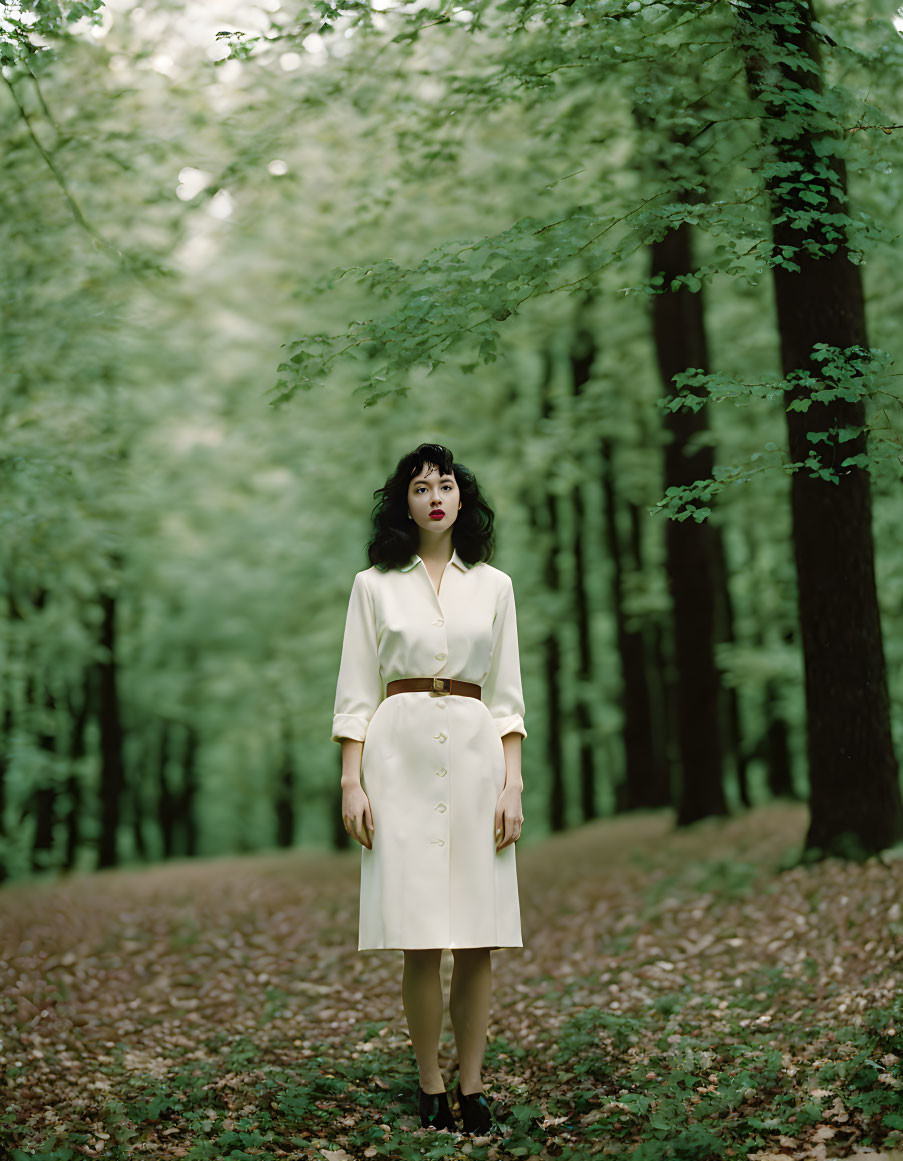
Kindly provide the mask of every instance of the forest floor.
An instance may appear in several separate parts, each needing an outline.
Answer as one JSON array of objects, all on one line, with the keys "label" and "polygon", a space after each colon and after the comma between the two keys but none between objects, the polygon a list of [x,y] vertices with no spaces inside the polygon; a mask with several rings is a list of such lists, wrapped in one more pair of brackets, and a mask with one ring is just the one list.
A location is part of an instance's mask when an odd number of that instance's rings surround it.
[{"label": "forest floor", "polygon": [[[517,848],[525,947],[493,952],[494,996],[484,1081],[501,1132],[487,1139],[423,1130],[412,1110],[417,1078],[400,996],[401,952],[356,952],[359,852],[327,854],[300,851],[172,863],[0,889],[0,1061],[6,1081],[0,1100],[0,1156],[60,1161],[83,1157],[229,1160],[264,1158],[580,1158],[595,1154],[638,1161],[903,1157],[903,858],[791,867],[806,829],[805,808],[784,803],[676,832],[670,811],[621,816]],[[443,1032],[442,1062],[450,1090],[457,1074],[449,1025]],[[448,951],[442,961],[446,989],[451,965]]]}]

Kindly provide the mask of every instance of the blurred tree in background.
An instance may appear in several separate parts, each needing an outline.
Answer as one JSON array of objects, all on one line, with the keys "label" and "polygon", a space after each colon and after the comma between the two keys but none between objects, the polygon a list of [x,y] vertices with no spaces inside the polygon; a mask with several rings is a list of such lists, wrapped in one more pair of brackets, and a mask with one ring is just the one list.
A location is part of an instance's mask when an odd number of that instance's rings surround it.
[{"label": "blurred tree in background", "polygon": [[353,573],[362,567],[372,493],[409,446],[436,438],[477,471],[499,513],[499,565],[516,580],[530,740],[525,750],[525,808],[533,834],[619,810],[673,805],[682,823],[786,794],[810,797],[812,853],[860,854],[898,842],[903,563],[899,376],[893,364],[903,306],[897,273],[900,38],[883,6],[837,0],[814,12],[808,3],[482,3],[466,7],[282,3],[3,5],[3,329],[0,736],[0,869],[3,875],[289,845],[339,843],[337,749],[328,739],[344,612]]}]

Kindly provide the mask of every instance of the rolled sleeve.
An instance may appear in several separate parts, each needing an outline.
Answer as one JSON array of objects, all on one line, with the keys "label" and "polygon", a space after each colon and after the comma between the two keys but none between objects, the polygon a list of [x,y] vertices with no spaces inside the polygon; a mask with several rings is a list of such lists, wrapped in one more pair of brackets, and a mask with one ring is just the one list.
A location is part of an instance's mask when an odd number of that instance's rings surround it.
[{"label": "rolled sleeve", "polygon": [[511,580],[507,576],[500,595],[493,628],[493,641],[490,670],[483,684],[483,698],[501,737],[511,733],[518,733],[526,738],[527,734],[524,724],[524,707],[520,667],[514,594]]},{"label": "rolled sleeve", "polygon": [[364,742],[370,720],[384,696],[378,658],[375,620],[372,597],[367,587],[364,573],[357,573],[349,600],[335,701],[331,740],[338,742],[345,738]]}]

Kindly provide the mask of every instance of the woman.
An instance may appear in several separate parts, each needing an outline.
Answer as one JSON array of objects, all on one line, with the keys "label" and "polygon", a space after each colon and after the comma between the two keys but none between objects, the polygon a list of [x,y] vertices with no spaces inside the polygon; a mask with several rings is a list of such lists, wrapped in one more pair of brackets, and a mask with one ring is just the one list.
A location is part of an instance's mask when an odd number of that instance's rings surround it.
[{"label": "woman", "polygon": [[350,597],[336,697],[332,738],[342,745],[342,811],[345,828],[362,846],[359,949],[404,948],[402,999],[419,1072],[418,1105],[423,1127],[456,1129],[437,1057],[444,1005],[439,972],[443,947],[455,957],[448,1005],[460,1064],[457,1092],[465,1132],[487,1132],[492,1123],[481,1080],[491,997],[491,949],[522,946],[514,845],[522,826],[521,738],[525,735],[513,587],[509,576],[486,563],[493,550],[493,515],[472,474],[441,445],[423,444],[404,457],[377,496],[368,554],[372,567],[356,575]]}]

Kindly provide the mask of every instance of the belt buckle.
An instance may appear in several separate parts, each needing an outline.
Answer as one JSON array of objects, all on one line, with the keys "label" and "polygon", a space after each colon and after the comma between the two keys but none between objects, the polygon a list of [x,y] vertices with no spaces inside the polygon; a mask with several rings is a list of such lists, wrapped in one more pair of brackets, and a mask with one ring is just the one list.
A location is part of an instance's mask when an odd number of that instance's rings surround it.
[{"label": "belt buckle", "polygon": [[451,683],[450,679],[437,677],[432,677],[432,689],[429,691],[431,696],[438,696],[445,693],[449,693]]}]

